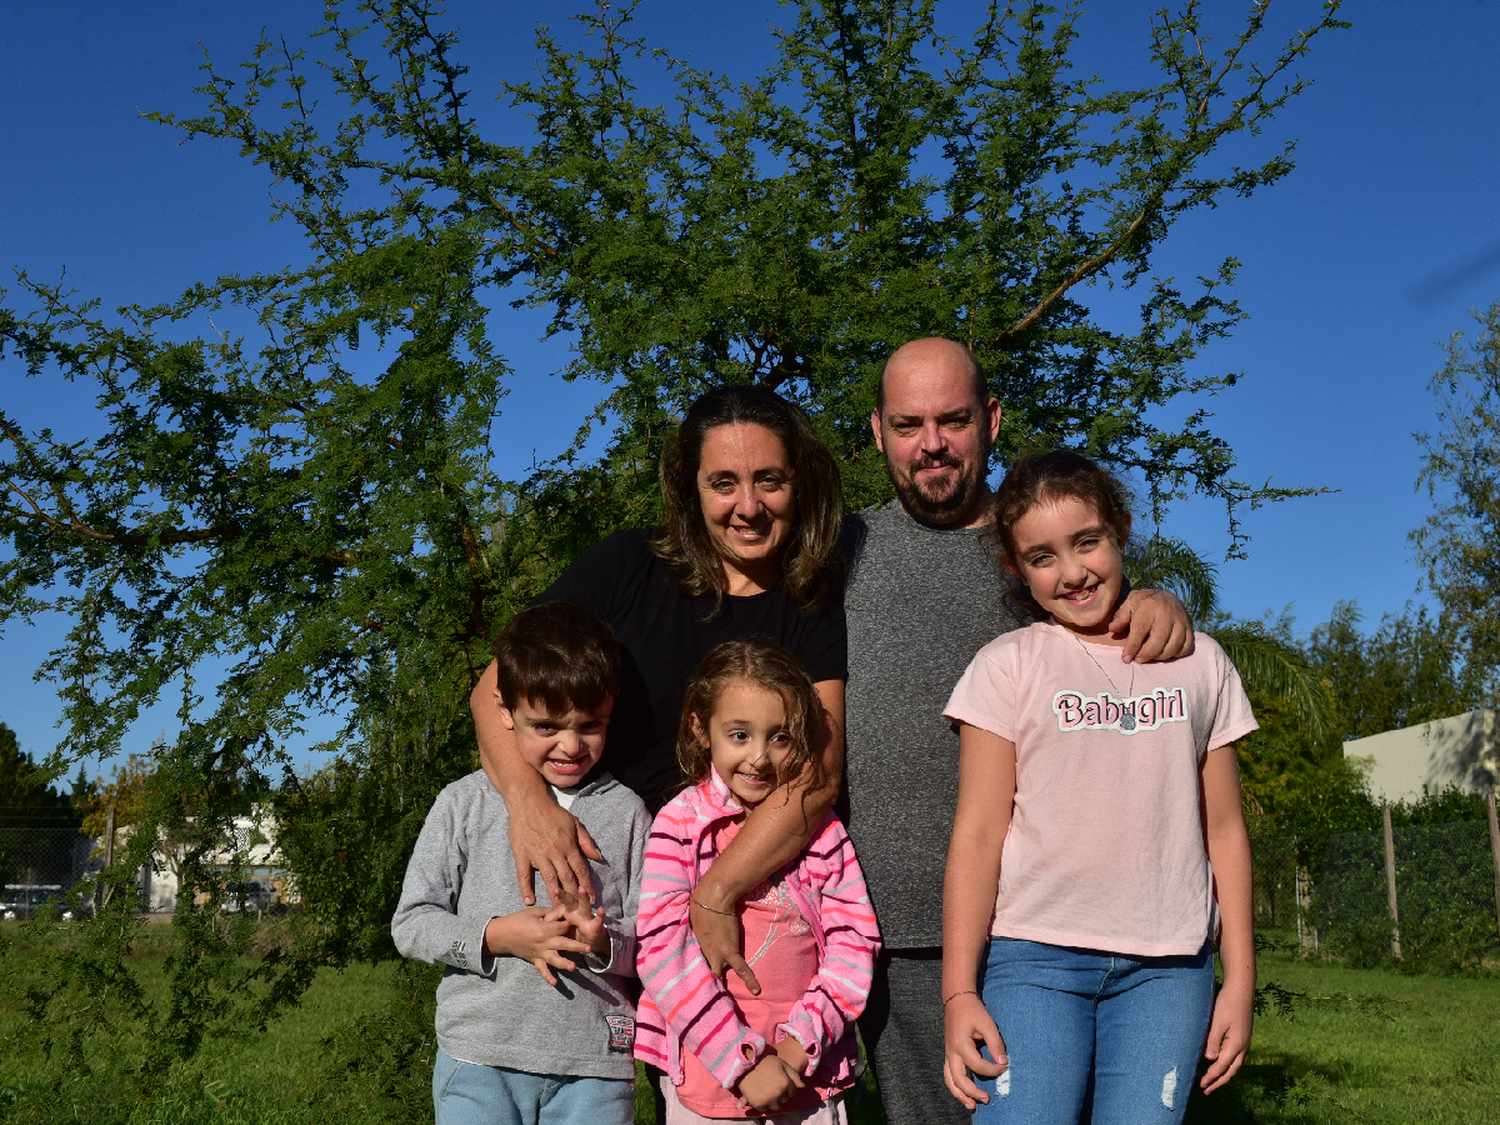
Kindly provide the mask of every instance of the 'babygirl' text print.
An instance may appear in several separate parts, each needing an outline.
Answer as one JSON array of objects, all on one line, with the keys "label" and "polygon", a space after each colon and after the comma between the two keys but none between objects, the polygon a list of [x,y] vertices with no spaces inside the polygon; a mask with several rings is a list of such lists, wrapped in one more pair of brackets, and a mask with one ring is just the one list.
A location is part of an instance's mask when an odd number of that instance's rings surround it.
[{"label": "'babygirl' text print", "polygon": [[1118,701],[1106,691],[1091,697],[1074,690],[1064,689],[1055,694],[1052,705],[1060,731],[1089,730],[1117,730],[1126,736],[1159,729],[1164,723],[1188,721],[1186,699],[1182,688],[1167,690],[1159,689],[1152,693]]}]

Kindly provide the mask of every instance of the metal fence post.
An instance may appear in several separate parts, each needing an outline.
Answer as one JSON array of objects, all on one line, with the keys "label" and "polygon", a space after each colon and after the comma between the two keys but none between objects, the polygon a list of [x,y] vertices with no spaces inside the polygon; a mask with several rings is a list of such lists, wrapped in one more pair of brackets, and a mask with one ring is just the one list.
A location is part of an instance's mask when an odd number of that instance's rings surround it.
[{"label": "metal fence post", "polygon": [[[106,811],[106,825],[103,846],[103,858],[106,872],[113,863],[114,844],[116,817],[116,808],[114,804],[110,804]],[[111,887],[102,877],[99,883],[99,909],[106,907],[111,896]]]},{"label": "metal fence post", "polygon": [[1311,922],[1311,883],[1309,870],[1299,862],[1295,862],[1296,903],[1298,943],[1304,957],[1317,949],[1316,931]]},{"label": "metal fence post", "polygon": [[1495,875],[1495,892],[1497,929],[1500,929],[1500,825],[1497,824],[1496,798],[1493,785],[1486,796],[1486,806],[1488,829]]},{"label": "metal fence post", "polygon": [[1400,939],[1392,823],[1389,803],[1387,803],[1382,805],[1384,855],[1389,915],[1391,923],[1391,946],[1393,959],[1398,961],[1402,959]]}]

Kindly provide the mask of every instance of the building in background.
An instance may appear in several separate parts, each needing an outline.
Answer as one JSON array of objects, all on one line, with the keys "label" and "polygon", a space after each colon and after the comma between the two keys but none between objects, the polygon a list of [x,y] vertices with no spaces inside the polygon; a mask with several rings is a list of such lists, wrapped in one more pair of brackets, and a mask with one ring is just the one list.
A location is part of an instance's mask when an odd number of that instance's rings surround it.
[{"label": "building in background", "polygon": [[1346,758],[1366,758],[1373,763],[1369,777],[1371,794],[1379,801],[1393,802],[1456,786],[1475,793],[1493,790],[1500,775],[1500,754],[1496,746],[1497,711],[1485,709],[1345,742],[1342,749]]},{"label": "building in background", "polygon": [[[243,884],[243,908],[258,912],[286,907],[295,897],[275,839],[276,827],[274,819],[257,806],[249,816],[235,816],[231,838],[209,855],[209,865],[227,874],[238,867]],[[169,913],[174,910],[180,889],[180,872],[189,841],[163,840],[153,856],[153,862],[139,874],[142,907],[153,913]],[[222,908],[233,911],[241,908],[239,884],[232,884],[227,890]],[[196,900],[201,904],[209,897],[200,891]],[[96,850],[102,850],[102,841],[96,841]],[[129,832],[129,828],[120,830],[122,838]]]}]

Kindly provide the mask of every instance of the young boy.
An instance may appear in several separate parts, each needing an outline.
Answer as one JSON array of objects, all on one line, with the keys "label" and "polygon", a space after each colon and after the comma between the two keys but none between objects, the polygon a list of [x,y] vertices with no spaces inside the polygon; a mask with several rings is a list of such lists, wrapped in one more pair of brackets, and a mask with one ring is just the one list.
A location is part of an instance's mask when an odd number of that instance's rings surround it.
[{"label": "young boy", "polygon": [[481,769],[445,787],[433,804],[411,858],[391,932],[403,956],[448,965],[437,992],[436,1029],[439,1049],[433,1077],[437,1125],[508,1121],[630,1125],[634,1104],[634,1002],[635,914],[650,818],[640,799],[605,772],[595,772],[619,680],[618,648],[609,627],[575,603],[552,602],[526,610],[512,619],[496,645],[502,722],[514,732],[521,757],[550,783],[555,796],[586,828],[608,861],[591,864],[596,913],[586,901],[525,908],[517,886],[504,803]]}]

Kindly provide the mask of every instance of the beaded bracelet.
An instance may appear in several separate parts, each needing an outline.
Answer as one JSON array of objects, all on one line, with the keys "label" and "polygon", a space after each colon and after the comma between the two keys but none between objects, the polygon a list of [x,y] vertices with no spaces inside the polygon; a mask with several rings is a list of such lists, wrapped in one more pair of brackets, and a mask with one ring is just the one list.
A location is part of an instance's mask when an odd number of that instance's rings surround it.
[{"label": "beaded bracelet", "polygon": [[944,1008],[954,999],[964,995],[978,995],[977,990],[969,989],[956,992],[944,1000]]}]

